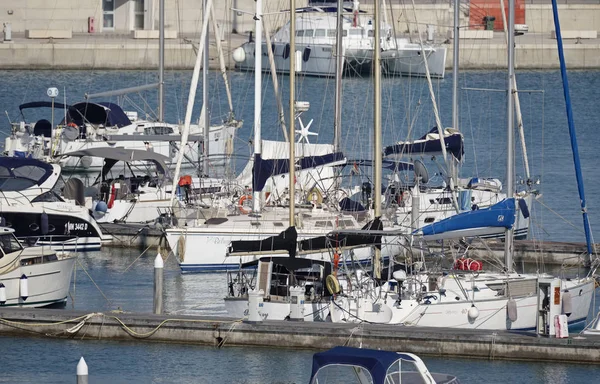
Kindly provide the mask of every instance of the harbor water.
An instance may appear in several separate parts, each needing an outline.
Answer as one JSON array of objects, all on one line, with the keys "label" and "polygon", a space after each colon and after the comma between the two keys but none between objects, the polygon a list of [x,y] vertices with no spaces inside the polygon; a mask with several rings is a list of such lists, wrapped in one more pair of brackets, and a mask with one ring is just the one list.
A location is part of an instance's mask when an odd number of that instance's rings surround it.
[{"label": "harbor water", "polygon": [[[172,345],[148,342],[122,342],[58,340],[41,335],[31,338],[0,338],[3,353],[0,365],[0,383],[62,383],[75,381],[75,366],[83,355],[88,363],[91,383],[307,383],[310,372],[312,351],[226,347],[220,349],[195,345]],[[535,238],[568,241],[584,241],[574,174],[559,72],[517,72],[532,174],[542,195],[532,207],[532,234]],[[100,252],[80,254],[67,307],[92,312],[122,311],[151,313],[152,307],[154,250],[139,258],[141,250],[104,249]],[[505,74],[501,72],[468,72],[461,76],[461,130],[465,136],[465,157],[462,175],[504,178],[505,150],[505,92],[485,92],[480,89],[504,90],[506,86]],[[18,104],[38,100],[48,100],[46,88],[57,87],[67,103],[80,102],[85,94],[155,82],[155,73],[138,71],[0,71],[0,102],[11,122],[20,120]],[[464,383],[574,383],[589,382],[600,376],[600,367],[562,364],[506,362],[423,357],[430,370],[455,374]],[[422,136],[435,125],[425,81],[421,79],[396,78],[383,80],[383,98],[384,144]],[[597,103],[600,72],[570,72],[571,89],[592,229],[600,223],[597,194],[600,189],[600,179],[597,167],[597,123],[600,119]],[[226,292],[226,277],[219,274],[182,275],[174,258],[168,257],[165,264],[165,313],[225,315],[223,297]],[[343,147],[347,158],[369,158],[371,150],[372,88],[370,78],[344,79]],[[303,78],[299,80],[298,99],[311,102],[311,110],[302,116],[304,123],[314,119],[311,130],[320,134],[310,142],[330,143],[332,139],[334,82],[330,79]],[[253,128],[253,74],[231,73],[231,79],[236,117],[245,121],[236,141],[236,166],[239,171],[251,152],[250,140]],[[169,72],[167,76],[166,119],[172,122],[183,120],[190,72]],[[264,75],[263,138],[281,139],[269,77]],[[211,73],[211,107],[213,124],[223,119],[228,110],[223,86],[218,73]],[[439,101],[441,119],[447,127],[451,123],[451,79],[434,82]],[[147,105],[131,96],[130,102],[148,113],[156,106],[156,95],[144,93]],[[517,154],[518,177],[525,177],[519,148]],[[25,111],[28,122],[43,117],[32,111]],[[288,98],[286,77],[281,80],[284,98]],[[3,136],[9,134],[9,123],[1,123]],[[201,100],[197,100],[194,121],[198,118]],[[431,166],[432,179],[441,180]],[[57,111],[55,124],[61,119]]]}]

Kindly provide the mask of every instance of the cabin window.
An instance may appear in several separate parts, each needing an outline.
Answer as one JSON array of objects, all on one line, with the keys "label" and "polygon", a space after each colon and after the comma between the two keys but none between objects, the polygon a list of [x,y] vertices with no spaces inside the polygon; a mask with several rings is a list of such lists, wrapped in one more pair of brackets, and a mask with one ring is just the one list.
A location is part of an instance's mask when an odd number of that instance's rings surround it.
[{"label": "cabin window", "polygon": [[305,30],[304,37],[313,37],[314,30],[312,29],[307,29],[309,30]]},{"label": "cabin window", "polygon": [[150,127],[144,128],[144,134],[149,135],[166,135],[173,134],[173,128],[164,126],[156,126],[154,127]]},{"label": "cabin window", "polygon": [[13,174],[17,177],[21,177],[30,179],[36,181],[40,179],[46,174],[46,170],[40,167],[28,165],[29,166],[24,166],[13,169]]},{"label": "cabin window", "polygon": [[435,199],[438,204],[444,204],[448,205],[453,203],[452,202],[451,198],[447,197],[443,197],[445,198],[437,198]]},{"label": "cabin window", "polygon": [[12,191],[21,191],[30,187],[36,184],[36,182],[32,180],[26,179],[5,178],[0,180],[0,190],[5,192]]},{"label": "cabin window", "polygon": [[425,218],[424,222],[427,224],[432,223],[436,220],[435,219],[434,217],[429,217]]},{"label": "cabin window", "polygon": [[331,30],[327,30],[327,36],[330,37],[336,37],[336,30],[334,29],[329,29]]},{"label": "cabin window", "polygon": [[13,252],[22,250],[22,248],[20,244],[16,238],[11,234],[8,234],[0,236],[0,246],[5,255]]},{"label": "cabin window", "polygon": [[315,37],[325,37],[326,35],[326,30],[324,29],[318,29],[316,30],[315,31]]},{"label": "cabin window", "polygon": [[48,191],[36,197],[31,201],[32,203],[39,202],[64,202],[64,200],[54,192],[52,191]]},{"label": "cabin window", "polygon": [[352,228],[354,226],[354,222],[351,220],[343,220],[344,226],[347,228]]},{"label": "cabin window", "polygon": [[369,30],[368,33],[368,37],[374,37],[374,30]]},{"label": "cabin window", "polygon": [[3,177],[10,176],[10,170],[4,167],[0,167],[0,177]]},{"label": "cabin window", "polygon": [[350,29],[350,36],[362,36],[363,34],[363,30],[361,29],[355,28],[357,29]]},{"label": "cabin window", "polygon": [[303,37],[304,35],[304,30],[297,30],[296,33],[296,37]]},{"label": "cabin window", "polygon": [[332,222],[328,221],[316,221],[315,226],[317,228],[334,228],[334,226]]},{"label": "cabin window", "polygon": [[273,226],[278,227],[282,227],[284,226],[283,223],[279,222],[273,222]]}]

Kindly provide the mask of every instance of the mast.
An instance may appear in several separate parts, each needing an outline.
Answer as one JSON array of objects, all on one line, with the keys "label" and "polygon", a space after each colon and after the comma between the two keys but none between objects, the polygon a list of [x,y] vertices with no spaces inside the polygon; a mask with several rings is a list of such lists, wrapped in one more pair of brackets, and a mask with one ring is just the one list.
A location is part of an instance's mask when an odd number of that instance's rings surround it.
[{"label": "mast", "polygon": [[591,234],[590,226],[587,211],[583,179],[577,141],[572,110],[568,80],[566,69],[560,25],[556,0],[552,0],[552,5],[554,22],[556,34],[561,73],[563,85],[563,92],[565,101],[572,152],[575,169],[582,214],[584,228],[586,239],[587,250],[590,263],[593,254]]},{"label": "mast", "polygon": [[[208,31],[209,16],[210,12],[205,12],[203,16],[203,22],[201,35],[198,52],[192,76],[188,98],[183,130],[181,136],[180,150],[177,157],[177,161],[174,173],[171,192],[171,200],[174,200],[182,161],[184,156],[184,149],[187,144],[191,121],[192,114],[200,72],[200,65],[202,61],[202,55],[206,54],[205,49],[205,37]],[[212,5],[212,0],[207,0],[207,9],[210,9]]]},{"label": "mast", "polygon": [[[517,130],[519,134],[526,177],[526,181],[529,187],[532,181],[531,177],[527,153],[527,149],[525,139],[522,115],[520,106],[520,102],[515,74],[513,78],[513,84],[514,94],[513,92],[515,110],[517,126]],[[504,28],[505,35],[508,45],[508,39],[507,24],[506,20],[504,0],[500,0],[500,4],[502,12],[502,16]]]},{"label": "mast", "polygon": [[337,0],[336,23],[336,62],[335,83],[334,126],[334,152],[341,152],[341,137],[342,127],[341,125],[342,113],[341,109],[342,103],[341,99],[342,95],[342,75],[344,59],[343,38],[343,19],[342,15],[343,11],[343,0]]},{"label": "mast", "polygon": [[163,123],[164,119],[164,43],[164,31],[165,7],[164,0],[159,0],[159,71],[158,94],[158,121]]},{"label": "mast", "polygon": [[[262,0],[256,0],[255,11],[255,54],[255,79],[254,94],[255,92],[254,107],[254,165],[256,166],[261,153],[261,108],[262,90],[261,86],[262,52]],[[260,192],[253,188],[253,214],[260,214]]]},{"label": "mast", "polygon": [[458,86],[459,82],[458,75],[459,77],[459,53],[460,25],[459,27],[460,19],[460,0],[454,0],[454,22],[453,57],[453,66],[452,77],[453,81],[452,98],[452,127],[455,129],[459,129],[459,112],[458,108],[459,98]]},{"label": "mast", "polygon": [[[515,193],[514,180],[514,99],[512,95],[515,91],[513,87],[514,83],[514,30],[515,8],[515,0],[509,0],[508,33],[508,73],[507,96],[507,171],[506,175],[507,181],[507,198],[513,198]],[[509,273],[513,271],[513,237],[514,229],[511,227],[506,230],[505,235],[505,267]]]},{"label": "mast", "polygon": [[[209,32],[207,27],[207,32],[204,37],[205,53],[203,57],[203,75],[202,79],[203,89],[203,100],[201,116],[203,116],[203,122],[204,126],[203,135],[203,153],[202,176],[208,175],[209,169],[209,154],[210,136],[209,138],[210,130],[210,111],[208,105],[209,94],[208,73],[209,59],[208,55],[209,39]],[[210,10],[208,7],[207,0],[203,0],[203,12],[209,14],[210,14]]]},{"label": "mast", "polygon": [[289,226],[291,227],[295,225],[295,66],[296,62],[295,35],[296,14],[295,7],[295,0],[290,0],[290,62],[289,83],[290,89],[289,108],[290,118],[288,139],[289,137]]},{"label": "mast", "polygon": [[[374,207],[374,217],[377,218],[381,216],[381,198],[382,160],[381,127],[381,88],[380,83],[381,79],[380,56],[380,0],[375,0],[374,15],[374,40],[373,61],[374,83],[374,134],[373,163],[374,197],[373,201]],[[375,278],[381,279],[381,250],[376,247],[375,249],[374,272]]]}]

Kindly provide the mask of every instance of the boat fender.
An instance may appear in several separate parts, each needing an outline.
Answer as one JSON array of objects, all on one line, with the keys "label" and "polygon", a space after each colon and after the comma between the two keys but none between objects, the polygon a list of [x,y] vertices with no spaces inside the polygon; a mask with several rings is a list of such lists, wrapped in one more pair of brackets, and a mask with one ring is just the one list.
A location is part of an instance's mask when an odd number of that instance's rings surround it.
[{"label": "boat fender", "polygon": [[290,47],[289,43],[287,44],[286,44],[283,50],[282,55],[283,59],[285,60],[289,58],[290,52]]},{"label": "boat fender", "polygon": [[563,292],[562,299],[562,314],[566,315],[567,317],[571,315],[572,311],[572,297],[571,293],[567,290]]},{"label": "boat fender", "polygon": [[19,281],[20,289],[20,296],[23,301],[25,301],[28,297],[28,280],[26,275],[22,274]]},{"label": "boat fender", "polygon": [[321,205],[323,202],[323,197],[321,191],[317,188],[315,187],[310,190],[308,194],[308,203],[311,203],[315,205]]},{"label": "boat fender", "polygon": [[0,225],[1,227],[5,227],[6,225],[6,220],[5,218],[0,216]]},{"label": "boat fender", "polygon": [[41,234],[46,235],[49,233],[49,218],[47,213],[46,212],[42,212],[40,220],[40,224]]},{"label": "boat fender", "polygon": [[519,207],[522,214],[525,219],[529,218],[530,214],[526,201],[523,199],[519,199],[518,202]]},{"label": "boat fender", "polygon": [[5,304],[7,300],[6,295],[6,289],[4,284],[0,282],[0,305],[4,305]]},{"label": "boat fender", "polygon": [[518,321],[517,320],[518,316],[517,305],[516,301],[512,298],[509,298],[508,302],[507,303],[507,313],[508,319],[512,322]]},{"label": "boat fender", "polygon": [[479,315],[479,311],[477,307],[473,304],[472,305],[467,312],[468,319],[470,323],[472,323],[477,319]]},{"label": "boat fender", "polygon": [[243,195],[240,199],[238,203],[240,213],[245,214],[249,214],[251,210],[246,208],[244,205],[244,204],[247,200],[251,200],[254,198],[250,195]]},{"label": "boat fender", "polygon": [[95,206],[94,209],[96,212],[105,213],[107,212],[108,208],[107,204],[103,201],[98,201]]},{"label": "boat fender", "polygon": [[304,62],[308,62],[308,61],[310,57],[311,52],[311,48],[307,47],[306,47],[303,52],[302,58]]},{"label": "boat fender", "polygon": [[181,263],[183,263],[185,259],[185,239],[183,235],[179,237],[177,244],[177,255]]},{"label": "boat fender", "polygon": [[331,274],[326,277],[326,286],[329,293],[333,295],[338,294],[340,291],[340,287],[338,279],[333,275]]},{"label": "boat fender", "polygon": [[232,57],[233,55],[233,59],[236,63],[240,63],[244,61],[245,61],[246,57],[244,48],[242,47],[237,47],[233,52]]}]

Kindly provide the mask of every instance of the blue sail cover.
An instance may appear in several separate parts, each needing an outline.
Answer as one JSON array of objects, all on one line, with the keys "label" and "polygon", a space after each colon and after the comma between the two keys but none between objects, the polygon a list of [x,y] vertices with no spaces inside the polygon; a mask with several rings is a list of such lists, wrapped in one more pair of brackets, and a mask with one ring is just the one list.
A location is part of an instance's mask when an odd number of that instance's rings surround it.
[{"label": "blue sail cover", "polygon": [[[253,169],[253,191],[262,191],[268,179],[273,176],[289,173],[289,159],[263,159],[260,154],[255,154]],[[344,154],[339,152],[318,156],[308,156],[298,159],[296,163],[296,170],[302,170],[317,167],[344,160]]]},{"label": "blue sail cover", "polygon": [[[109,127],[116,127],[120,128],[131,124],[130,120],[120,106],[116,104],[108,102],[101,102],[97,103],[87,102],[81,102],[79,103],[73,104],[69,112],[68,122],[72,122],[78,125],[82,125],[87,122],[92,124],[103,125]],[[72,109],[76,110],[77,112],[73,113]]]},{"label": "blue sail cover", "polygon": [[[438,155],[442,153],[442,148],[438,133],[438,128],[434,126],[427,134],[416,140],[412,141],[398,142],[399,143],[384,148],[384,157],[392,156],[396,157],[400,156],[423,155]],[[444,130],[444,139],[447,153],[452,154],[456,159],[461,160],[464,154],[464,149],[463,136],[459,131],[448,128]],[[435,135],[435,137],[427,137],[431,135]]]},{"label": "blue sail cover", "polygon": [[373,384],[384,384],[389,367],[400,359],[412,362],[416,361],[409,355],[387,351],[346,347],[339,346],[324,352],[314,354],[310,383],[312,384],[317,372],[322,368],[329,365],[337,365],[358,366],[363,368],[369,372],[373,380]]},{"label": "blue sail cover", "polygon": [[511,198],[503,200],[488,208],[469,211],[455,215],[440,221],[425,226],[415,232],[421,232],[423,236],[427,236],[479,228],[511,228],[515,221],[515,198]]}]

